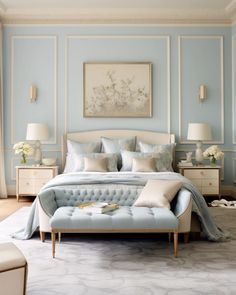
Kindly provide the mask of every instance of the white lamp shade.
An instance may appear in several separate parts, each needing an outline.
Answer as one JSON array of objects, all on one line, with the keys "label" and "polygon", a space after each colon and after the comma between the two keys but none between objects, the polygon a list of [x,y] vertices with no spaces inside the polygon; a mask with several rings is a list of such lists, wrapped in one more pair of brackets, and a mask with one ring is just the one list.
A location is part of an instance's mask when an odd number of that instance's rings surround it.
[{"label": "white lamp shade", "polygon": [[212,138],[211,132],[211,128],[209,124],[205,123],[189,123],[188,128],[188,132],[187,139],[189,140],[193,140],[202,141],[211,140]]},{"label": "white lamp shade", "polygon": [[47,140],[49,136],[49,133],[47,124],[41,123],[30,123],[27,125],[27,129],[26,140]]}]

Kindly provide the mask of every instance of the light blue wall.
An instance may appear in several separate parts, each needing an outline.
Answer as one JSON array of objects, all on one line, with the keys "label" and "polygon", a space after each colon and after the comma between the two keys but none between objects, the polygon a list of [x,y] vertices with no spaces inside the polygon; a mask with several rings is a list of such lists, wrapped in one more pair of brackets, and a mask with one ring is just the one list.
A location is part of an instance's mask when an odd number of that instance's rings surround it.
[{"label": "light blue wall", "polygon": [[[43,145],[44,156],[57,157],[60,164],[60,137],[66,131],[111,128],[131,128],[175,133],[178,141],[177,152],[177,158],[185,157],[185,151],[194,150],[194,145],[185,144],[188,122],[209,122],[213,129],[214,140],[225,152],[223,181],[231,186],[236,179],[236,124],[233,116],[236,112],[236,104],[232,98],[232,82],[236,85],[236,73],[234,76],[236,56],[232,64],[231,45],[236,43],[236,29],[229,26],[220,27],[186,26],[110,26],[106,25],[56,26],[45,25],[39,26],[4,26],[4,86],[6,173],[8,185],[13,185],[15,176],[14,167],[19,161],[12,151],[12,144],[20,140],[25,140],[26,127],[28,122],[45,122],[49,125],[51,137],[47,143]],[[142,61],[153,62],[153,118],[83,118],[83,77],[82,66],[84,61]],[[201,83],[207,85],[207,100],[201,104],[198,99],[198,87]],[[29,103],[29,88],[32,83],[38,87],[38,99],[36,103]]]}]

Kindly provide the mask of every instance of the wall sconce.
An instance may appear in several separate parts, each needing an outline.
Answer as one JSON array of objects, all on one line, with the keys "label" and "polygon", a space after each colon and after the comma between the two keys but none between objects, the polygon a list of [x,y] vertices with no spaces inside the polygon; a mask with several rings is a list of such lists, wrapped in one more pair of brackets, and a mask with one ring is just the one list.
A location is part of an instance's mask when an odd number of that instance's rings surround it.
[{"label": "wall sconce", "polygon": [[207,89],[205,85],[200,85],[199,88],[199,97],[200,101],[202,101],[206,99],[207,97]]},{"label": "wall sconce", "polygon": [[30,100],[31,104],[32,102],[36,102],[37,96],[37,87],[33,85],[31,85],[30,88]]}]

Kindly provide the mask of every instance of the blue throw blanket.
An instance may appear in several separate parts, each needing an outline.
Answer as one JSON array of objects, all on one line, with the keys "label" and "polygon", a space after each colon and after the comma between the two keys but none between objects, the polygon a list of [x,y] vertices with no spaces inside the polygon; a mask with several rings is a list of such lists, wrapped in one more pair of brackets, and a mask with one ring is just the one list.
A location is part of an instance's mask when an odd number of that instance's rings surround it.
[{"label": "blue throw blanket", "polygon": [[[109,172],[111,173],[72,173],[59,175],[47,183],[41,190],[41,192],[63,186],[64,187],[73,185],[80,186],[78,185],[111,184],[116,184],[137,185],[144,186],[149,179],[170,180],[178,180],[182,182],[184,188],[185,188],[191,192],[193,197],[194,210],[197,214],[202,225],[203,231],[206,237],[211,241],[223,241],[229,239],[229,234],[224,232],[216,226],[216,225],[210,214],[208,207],[200,191],[186,178],[180,174],[172,172],[148,173],[117,172],[115,173]],[[12,237],[20,239],[26,239],[30,238],[39,225],[37,205],[37,201],[36,199],[32,205],[27,224],[25,228],[13,234]]]}]

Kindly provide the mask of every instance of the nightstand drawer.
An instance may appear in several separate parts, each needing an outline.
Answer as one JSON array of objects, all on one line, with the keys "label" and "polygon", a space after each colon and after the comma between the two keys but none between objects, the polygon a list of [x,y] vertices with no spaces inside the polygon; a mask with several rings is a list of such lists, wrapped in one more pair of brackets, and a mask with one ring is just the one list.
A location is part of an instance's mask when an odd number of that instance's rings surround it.
[{"label": "nightstand drawer", "polygon": [[187,170],[188,169],[184,170],[184,176],[190,179],[199,178],[217,178],[219,174],[218,170],[216,169],[203,169]]},{"label": "nightstand drawer", "polygon": [[31,195],[32,193],[34,196],[35,192],[34,185],[34,181],[30,179],[19,179],[19,194],[27,194]]},{"label": "nightstand drawer", "polygon": [[202,180],[201,179],[193,178],[188,178],[195,186],[200,187],[201,187],[202,183]]},{"label": "nightstand drawer", "polygon": [[53,177],[53,173],[52,169],[20,169],[19,172],[19,177],[22,178],[28,178],[26,179],[33,178],[44,178],[49,179]]},{"label": "nightstand drawer", "polygon": [[51,179],[36,179],[34,182],[35,189],[36,195],[39,191],[39,190]]},{"label": "nightstand drawer", "polygon": [[202,186],[212,187],[213,186],[217,187],[218,185],[218,179],[219,178],[215,179],[211,178],[213,179],[202,179]]},{"label": "nightstand drawer", "polygon": [[202,186],[201,190],[202,194],[206,195],[210,194],[208,195],[218,195],[219,193],[219,187],[215,186]]}]

